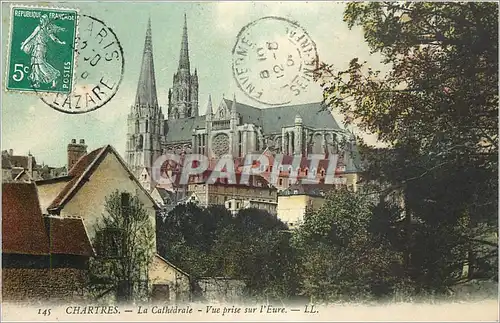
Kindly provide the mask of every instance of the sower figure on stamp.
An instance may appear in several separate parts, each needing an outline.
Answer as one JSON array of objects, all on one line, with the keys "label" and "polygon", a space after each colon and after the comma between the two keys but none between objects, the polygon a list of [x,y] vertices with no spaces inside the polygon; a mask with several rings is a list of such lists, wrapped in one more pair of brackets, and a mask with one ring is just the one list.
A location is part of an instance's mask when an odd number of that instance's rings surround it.
[{"label": "sower figure on stamp", "polygon": [[57,78],[62,74],[58,70],[48,63],[46,59],[47,43],[49,38],[53,41],[62,45],[66,44],[65,42],[58,39],[53,33],[66,30],[65,29],[56,25],[49,21],[47,15],[42,15],[40,19],[40,23],[31,34],[21,45],[21,50],[30,55],[31,55],[31,72],[28,78],[33,82],[33,87],[37,88],[40,87],[40,83],[52,83],[52,88],[55,88]]}]

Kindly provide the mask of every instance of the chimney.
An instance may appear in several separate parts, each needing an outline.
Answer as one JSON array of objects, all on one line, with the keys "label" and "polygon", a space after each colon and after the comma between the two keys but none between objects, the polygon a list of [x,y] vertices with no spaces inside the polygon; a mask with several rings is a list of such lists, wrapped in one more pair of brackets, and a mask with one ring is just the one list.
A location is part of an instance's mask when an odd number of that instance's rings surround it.
[{"label": "chimney", "polygon": [[34,159],[30,152],[29,151],[28,158],[28,166],[27,164],[28,170],[27,170],[29,174],[33,179],[33,170],[34,166],[33,163]]},{"label": "chimney", "polygon": [[80,143],[78,144],[77,145],[76,139],[72,139],[70,145],[69,143],[67,147],[68,165],[68,173],[75,164],[76,164],[79,159],[87,154],[87,147],[85,143],[84,139],[80,139]]}]

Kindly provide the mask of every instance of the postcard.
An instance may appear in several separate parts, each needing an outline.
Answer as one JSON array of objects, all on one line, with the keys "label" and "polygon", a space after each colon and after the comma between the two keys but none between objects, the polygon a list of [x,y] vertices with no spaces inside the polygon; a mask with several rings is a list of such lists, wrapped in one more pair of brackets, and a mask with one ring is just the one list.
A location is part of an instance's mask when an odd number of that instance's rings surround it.
[{"label": "postcard", "polygon": [[311,321],[498,321],[498,2],[392,2],[220,1],[206,2],[140,1],[2,2],[2,95],[1,99],[2,177],[2,321]]}]

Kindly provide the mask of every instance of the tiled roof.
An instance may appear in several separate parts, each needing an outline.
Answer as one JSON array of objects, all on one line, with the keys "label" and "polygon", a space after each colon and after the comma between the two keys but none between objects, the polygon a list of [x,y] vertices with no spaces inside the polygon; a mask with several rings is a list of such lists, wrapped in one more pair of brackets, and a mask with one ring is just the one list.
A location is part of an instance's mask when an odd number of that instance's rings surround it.
[{"label": "tiled roof", "polygon": [[46,228],[50,238],[50,247],[51,253],[56,254],[91,256],[94,254],[93,250],[84,226],[83,220],[80,218],[70,218],[46,216],[44,219]]},{"label": "tiled roof", "polygon": [[[268,134],[273,133],[281,133],[281,128],[285,126],[293,126],[295,123],[295,116],[300,115],[302,119],[303,125],[315,128],[321,128],[340,129],[331,112],[322,108],[321,102],[296,105],[291,105],[278,107],[264,108],[262,109],[236,102],[236,111],[242,118],[242,123],[252,123],[263,127],[263,131]],[[231,108],[233,102],[228,99],[224,99],[227,106]]]},{"label": "tiled roof", "polygon": [[[173,185],[179,185],[181,177],[184,161],[184,156],[181,156],[179,164],[173,160],[165,161],[160,171],[163,177],[166,171],[172,171],[172,175],[175,176]],[[208,178],[212,173],[219,160],[215,159],[209,159],[209,165],[203,173],[199,175],[201,181]],[[243,172],[245,164],[245,158],[241,157],[233,158],[234,164],[234,168],[237,178]],[[288,165],[292,165],[294,160],[295,156],[284,155],[280,165],[284,166],[281,173],[289,173]],[[328,171],[330,162],[327,154],[323,159],[319,160],[316,172],[320,172],[321,170]],[[310,168],[309,167],[311,160],[306,157],[301,157],[300,168],[303,171]],[[268,167],[274,165],[274,155],[268,151],[264,151],[262,155],[268,158]],[[338,157],[336,168],[336,174],[344,172],[339,167],[344,166],[343,156],[342,155]],[[270,168],[259,175],[265,179],[269,179],[270,175]],[[190,177],[190,181],[196,181],[197,176],[193,173]],[[260,164],[256,161],[252,168],[260,168]],[[168,181],[173,179],[167,175]],[[193,169],[198,166],[193,165]],[[311,168],[310,171],[314,171]]]},{"label": "tiled roof", "polygon": [[165,120],[165,125],[167,136],[168,142],[174,142],[191,141],[192,135],[192,131],[197,127],[201,128],[205,128],[205,116],[197,116],[195,117],[185,118],[183,119]]},{"label": "tiled roof", "polygon": [[341,129],[335,120],[331,112],[327,109],[323,109],[321,103],[310,103],[306,104],[277,107],[262,109],[263,118],[264,122],[263,127],[265,133],[281,133],[281,128],[284,126],[290,126],[294,125],[296,116],[299,115],[302,119],[303,125],[314,128]]},{"label": "tiled roof", "polygon": [[9,159],[9,156],[6,154],[2,152],[2,160],[1,158],[2,165],[2,169],[11,169],[12,167],[12,165]]},{"label": "tiled roof", "polygon": [[161,187],[158,187],[157,185],[156,189],[158,192],[158,193],[164,202],[170,201],[173,200],[173,195],[175,195],[175,193]]},{"label": "tiled roof", "polygon": [[31,178],[31,177],[26,170],[23,169],[23,170],[18,173],[15,177],[14,179],[17,181],[18,181],[22,180],[23,176],[24,176],[26,180],[30,180]]},{"label": "tiled roof", "polygon": [[107,146],[105,146],[91,152],[88,154],[80,158],[77,163],[73,166],[69,172],[68,176],[73,177],[67,184],[64,188],[56,197],[53,202],[49,205],[48,210],[57,208],[61,206],[69,196],[72,192],[81,182],[82,178],[85,173],[102,154],[105,150]]},{"label": "tiled roof", "polygon": [[[236,102],[236,110],[240,117],[243,124],[254,124],[263,128],[263,132],[267,134],[276,133],[281,133],[281,128],[285,126],[293,126],[295,122],[295,116],[300,115],[303,121],[303,125],[314,128],[341,129],[335,120],[331,112],[326,109],[322,109],[322,103],[314,103],[267,108],[260,108]],[[206,115],[188,118],[171,120],[165,120],[165,125],[167,132],[167,141],[170,143],[191,141],[192,135],[192,131],[196,128],[205,128]],[[223,99],[223,103],[230,110],[234,101],[228,99]]]},{"label": "tiled roof", "polygon": [[331,184],[317,183],[319,184],[296,184],[292,185],[278,194],[284,196],[291,195],[301,195],[320,196],[324,196],[328,192],[336,188]]},{"label": "tiled roof", "polygon": [[[5,156],[9,159],[12,166],[13,167],[21,167],[25,169],[29,168],[28,167],[28,162],[29,156]],[[36,166],[36,161],[34,157],[32,155],[33,161],[32,167],[35,168]]]},{"label": "tiled roof", "polygon": [[177,271],[182,274],[188,277],[190,276],[189,274],[178,267],[176,266],[172,263],[158,254],[155,254],[155,257],[160,260],[160,261],[165,263],[170,266]]},{"label": "tiled roof", "polygon": [[46,165],[42,166],[44,167],[39,167],[37,170],[39,174],[39,176],[43,179],[50,179],[59,177],[64,176],[68,173],[67,172],[66,166],[58,167],[50,167]]},{"label": "tiled roof", "polygon": [[[284,155],[282,160],[281,163],[283,165],[293,165],[294,160],[295,156],[285,155]],[[309,168],[310,163],[311,165],[311,160],[307,157],[302,157],[300,163],[300,168],[302,169]],[[324,168],[323,169],[327,170],[329,165],[329,161],[326,157],[319,160],[318,165],[318,169]],[[273,158],[270,162],[272,161],[274,164],[274,160]],[[271,163],[269,164],[272,165]]]},{"label": "tiled roof", "polygon": [[131,172],[121,157],[112,146],[106,145],[91,152],[81,157],[75,165],[70,170],[68,175],[63,178],[71,178],[68,182],[47,208],[48,212],[57,210],[63,207],[67,201],[71,198],[86,181],[85,179],[88,179],[107,153],[113,153],[125,170],[129,173],[129,177],[134,181],[135,181],[139,189],[143,191],[153,204],[156,208],[157,207],[156,203],[138,181],[136,177]]},{"label": "tiled roof", "polygon": [[35,185],[31,183],[3,183],[2,189],[2,253],[9,253],[38,255],[48,255],[49,251],[49,241],[47,233],[45,229],[39,204],[37,191]]},{"label": "tiled roof", "polygon": [[[243,124],[254,124],[262,127],[264,123],[263,118],[263,109],[259,109],[259,108],[248,105],[242,103],[236,102],[236,112],[240,115]],[[225,104],[230,110],[232,107],[233,101],[228,99],[224,99]]]},{"label": "tiled roof", "polygon": [[37,190],[35,184],[31,183],[6,183],[1,186],[3,191],[2,200],[3,215],[2,218],[2,235],[3,253],[37,255],[61,254],[70,255],[90,256],[93,255],[93,250],[86,232],[81,218],[61,218],[43,217],[39,204]]}]

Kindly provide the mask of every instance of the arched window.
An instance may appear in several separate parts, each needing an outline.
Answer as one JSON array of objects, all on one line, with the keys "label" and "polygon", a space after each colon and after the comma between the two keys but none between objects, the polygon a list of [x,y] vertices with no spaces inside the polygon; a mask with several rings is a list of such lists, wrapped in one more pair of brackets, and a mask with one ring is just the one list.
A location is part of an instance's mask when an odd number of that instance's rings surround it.
[{"label": "arched window", "polygon": [[149,128],[148,130],[149,126],[148,120],[146,120],[145,125],[145,132],[148,133],[148,132]]},{"label": "arched window", "polygon": [[305,176],[309,175],[308,174],[308,170],[306,167],[305,172]]},{"label": "arched window", "polygon": [[320,173],[323,178],[325,175],[325,170],[323,169],[321,169]]}]

